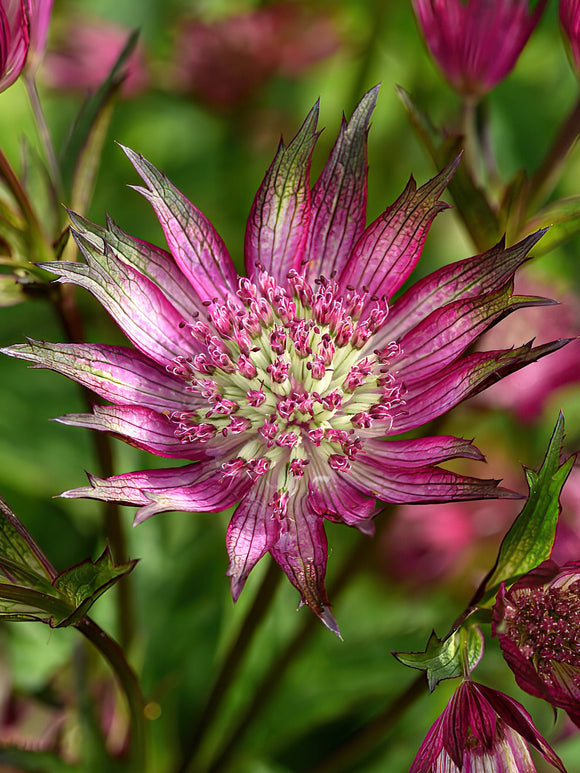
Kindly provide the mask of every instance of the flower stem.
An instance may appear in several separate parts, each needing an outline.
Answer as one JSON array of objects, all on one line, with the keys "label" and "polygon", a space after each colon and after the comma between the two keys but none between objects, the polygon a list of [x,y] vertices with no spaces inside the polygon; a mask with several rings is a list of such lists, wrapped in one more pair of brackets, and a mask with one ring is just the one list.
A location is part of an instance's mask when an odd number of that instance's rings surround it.
[{"label": "flower stem", "polygon": [[225,657],[211,691],[201,712],[198,724],[183,753],[183,758],[177,773],[184,773],[194,761],[207,731],[213,722],[219,708],[241,665],[244,655],[249,648],[260,623],[270,606],[282,575],[281,571],[275,563],[271,561],[250,609],[235,640],[232,644]]},{"label": "flower stem", "polygon": [[48,166],[56,207],[58,212],[59,197],[62,190],[62,182],[59,165],[57,159],[51,135],[44,113],[36,84],[35,76],[26,75],[24,79],[29,99],[34,116],[39,137],[43,148],[46,161]]},{"label": "flower stem", "polygon": [[120,646],[110,637],[89,617],[85,615],[75,626],[98,650],[108,662],[116,676],[126,697],[131,717],[131,769],[138,773],[143,773],[146,769],[146,739],[145,716],[144,710],[146,705],[136,674],[128,663]]}]

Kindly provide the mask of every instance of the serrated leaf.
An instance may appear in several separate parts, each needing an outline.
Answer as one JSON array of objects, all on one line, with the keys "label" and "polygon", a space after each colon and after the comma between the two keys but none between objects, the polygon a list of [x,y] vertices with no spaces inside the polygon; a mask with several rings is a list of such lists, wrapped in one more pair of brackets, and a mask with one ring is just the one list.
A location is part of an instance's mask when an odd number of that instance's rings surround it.
[{"label": "serrated leaf", "polygon": [[71,625],[78,621],[101,595],[124,576],[132,571],[138,561],[134,560],[123,564],[115,565],[108,546],[96,561],[88,559],[58,575],[53,584],[55,589],[63,599],[67,600],[72,609],[72,613],[60,619],[54,616],[50,624],[54,627],[62,627]]},{"label": "serrated leaf", "polygon": [[560,465],[564,434],[564,416],[560,414],[549,443],[543,463],[538,472],[531,470],[525,470],[529,491],[528,499],[523,509],[502,541],[496,563],[479,588],[473,603],[481,599],[480,604],[488,603],[495,595],[501,583],[512,584],[517,578],[533,569],[549,557],[554,541],[557,523],[560,511],[559,498],[562,488],[571,470],[575,460],[574,454]]},{"label": "serrated leaf", "polygon": [[484,646],[484,639],[479,627],[472,625],[468,625],[455,631],[443,640],[439,639],[433,630],[424,652],[398,652],[392,654],[403,664],[416,669],[425,671],[428,679],[429,689],[431,693],[439,683],[443,680],[467,675],[473,671],[482,657]]}]

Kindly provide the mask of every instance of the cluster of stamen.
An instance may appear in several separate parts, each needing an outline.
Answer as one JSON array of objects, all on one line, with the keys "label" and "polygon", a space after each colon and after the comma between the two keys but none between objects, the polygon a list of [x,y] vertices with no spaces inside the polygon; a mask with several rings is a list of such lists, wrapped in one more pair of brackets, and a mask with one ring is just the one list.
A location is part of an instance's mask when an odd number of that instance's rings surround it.
[{"label": "cluster of stamen", "polygon": [[[388,366],[400,351],[395,343],[374,351],[367,344],[387,318],[387,301],[376,299],[365,315],[367,296],[350,290],[341,296],[336,285],[321,277],[313,288],[294,270],[288,276],[290,291],[281,288],[271,276],[261,270],[256,284],[241,277],[236,298],[208,303],[207,322],[198,318],[189,326],[199,352],[175,359],[171,371],[185,381],[185,388],[194,394],[195,411],[173,413],[176,436],[185,443],[203,443],[209,457],[220,457],[224,476],[248,475],[253,481],[275,466],[279,469],[277,485],[281,501],[292,487],[290,483],[303,477],[309,463],[323,461],[334,471],[348,472],[366,437],[384,435],[391,425],[393,409],[401,404],[398,385]],[[283,513],[284,501],[275,504]]]},{"label": "cluster of stamen", "polygon": [[[549,687],[554,685],[553,662],[562,663],[580,669],[580,580],[563,587],[522,588],[513,592],[511,601],[507,601],[504,613],[504,634],[515,642],[523,656],[532,662],[538,674]],[[575,685],[580,688],[580,679],[577,674],[574,678]]]}]

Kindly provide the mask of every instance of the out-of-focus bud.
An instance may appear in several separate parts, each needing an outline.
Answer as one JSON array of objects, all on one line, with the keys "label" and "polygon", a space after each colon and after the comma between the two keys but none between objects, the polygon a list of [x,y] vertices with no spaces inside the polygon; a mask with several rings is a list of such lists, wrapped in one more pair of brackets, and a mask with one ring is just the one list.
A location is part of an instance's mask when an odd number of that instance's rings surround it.
[{"label": "out-of-focus bud", "polygon": [[560,0],[559,11],[560,22],[566,37],[569,43],[571,55],[576,72],[580,74],[580,0]]},{"label": "out-of-focus bud", "polygon": [[[42,73],[43,79],[53,88],[64,91],[91,92],[97,90],[110,72],[124,47],[132,30],[101,20],[76,18],[69,21],[64,29],[59,32],[55,46],[48,51]],[[149,79],[143,46],[139,42],[124,66],[125,77],[122,88],[122,94],[126,97],[134,96],[146,90],[149,84]]]},{"label": "out-of-focus bud", "polygon": [[26,62],[26,71],[33,75],[36,71],[44,53],[53,0],[26,0],[26,4],[28,11],[30,39],[30,45]]},{"label": "out-of-focus bud", "polygon": [[5,90],[14,83],[20,74],[26,60],[30,42],[30,33],[27,6],[23,0],[0,0],[0,92]]},{"label": "out-of-focus bud", "polygon": [[533,9],[528,0],[426,0],[412,0],[414,11],[430,52],[454,89],[466,98],[479,98],[494,88],[513,68],[523,48],[536,25],[548,0],[540,0]]}]

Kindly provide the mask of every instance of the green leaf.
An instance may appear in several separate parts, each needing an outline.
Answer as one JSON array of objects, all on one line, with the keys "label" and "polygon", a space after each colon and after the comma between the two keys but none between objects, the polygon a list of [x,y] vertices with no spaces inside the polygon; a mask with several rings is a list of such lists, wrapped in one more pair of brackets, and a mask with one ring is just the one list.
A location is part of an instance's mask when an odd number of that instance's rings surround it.
[{"label": "green leaf", "polygon": [[0,569],[11,584],[21,584],[38,591],[45,593],[52,593],[52,581],[56,576],[56,572],[28,532],[2,497],[0,495]]},{"label": "green leaf", "polygon": [[529,229],[533,230],[539,227],[548,227],[546,234],[539,245],[535,249],[535,254],[539,256],[548,252],[580,233],[580,196],[571,196],[551,203],[541,210],[529,221],[522,227],[521,232],[529,233]]},{"label": "green leaf", "polygon": [[416,669],[426,671],[430,692],[443,680],[467,675],[476,667],[482,657],[484,646],[484,639],[479,628],[474,625],[468,625],[455,631],[443,640],[439,639],[433,630],[424,652],[398,652],[392,654],[403,664]]},{"label": "green leaf", "polygon": [[52,627],[62,627],[72,625],[85,615],[94,602],[106,591],[123,577],[131,572],[138,561],[133,560],[123,564],[115,565],[108,546],[96,561],[88,559],[58,575],[54,581],[54,587],[61,597],[67,601],[72,609],[72,613],[60,619],[54,616],[51,622]]},{"label": "green leaf", "polygon": [[82,767],[64,762],[62,759],[55,754],[48,752],[40,752],[27,749],[12,748],[9,746],[4,746],[0,751],[0,769],[4,769],[4,766],[9,766],[11,770],[18,770],[23,772],[36,773],[82,773]]},{"label": "green leaf", "polygon": [[484,605],[494,598],[501,583],[511,584],[524,574],[532,570],[550,556],[560,511],[559,498],[563,486],[571,470],[575,460],[574,454],[560,465],[564,435],[564,416],[560,413],[547,450],[543,463],[538,472],[525,469],[529,491],[528,499],[523,509],[502,541],[496,563],[479,588],[473,603],[481,599]]}]

